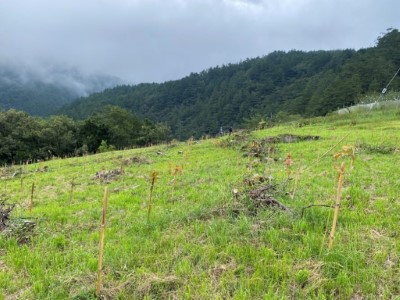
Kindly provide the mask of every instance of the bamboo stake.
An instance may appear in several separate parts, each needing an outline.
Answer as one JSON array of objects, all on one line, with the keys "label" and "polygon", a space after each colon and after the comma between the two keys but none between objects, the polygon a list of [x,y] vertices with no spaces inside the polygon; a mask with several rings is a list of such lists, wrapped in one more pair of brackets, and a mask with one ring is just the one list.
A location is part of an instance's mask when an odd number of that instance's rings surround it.
[{"label": "bamboo stake", "polygon": [[332,249],[333,243],[336,227],[338,216],[341,198],[342,193],[342,189],[344,178],[344,162],[343,162],[340,169],[338,183],[336,200],[334,213],[333,222],[329,238],[328,251]]},{"label": "bamboo stake", "polygon": [[31,191],[31,195],[29,209],[30,213],[31,213],[33,206],[34,191],[35,189],[35,184],[33,181]]},{"label": "bamboo stake", "polygon": [[105,233],[106,215],[108,196],[108,190],[105,186],[103,200],[102,216],[100,230],[99,251],[98,265],[97,280],[96,293],[97,297],[100,297],[102,276],[102,267],[103,257],[104,237]]}]

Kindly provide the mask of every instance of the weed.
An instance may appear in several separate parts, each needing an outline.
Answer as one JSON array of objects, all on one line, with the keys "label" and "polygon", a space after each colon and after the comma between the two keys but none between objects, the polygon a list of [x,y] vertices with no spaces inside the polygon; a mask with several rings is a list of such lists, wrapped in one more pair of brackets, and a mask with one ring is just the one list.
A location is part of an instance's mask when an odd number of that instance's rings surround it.
[{"label": "weed", "polygon": [[363,152],[370,154],[393,154],[398,148],[393,146],[381,144],[379,145],[373,145],[366,143],[361,142],[356,145],[357,149],[358,149]]}]

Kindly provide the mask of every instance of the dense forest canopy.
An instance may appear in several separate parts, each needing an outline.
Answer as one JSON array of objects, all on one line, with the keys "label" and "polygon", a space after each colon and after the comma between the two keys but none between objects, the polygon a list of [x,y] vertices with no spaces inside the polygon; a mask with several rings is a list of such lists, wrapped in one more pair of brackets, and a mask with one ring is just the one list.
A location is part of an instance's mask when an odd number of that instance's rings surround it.
[{"label": "dense forest canopy", "polygon": [[[182,79],[159,84],[151,83],[132,86],[124,85],[85,97],[64,107],[61,112],[76,118],[84,118],[106,105],[114,105],[122,107],[141,117],[168,124],[176,137],[181,139],[193,136],[198,137],[204,134],[215,134],[221,126],[243,126],[244,120],[257,116],[261,118],[281,117],[289,115],[314,116],[324,115],[341,107],[357,103],[366,93],[379,93],[400,66],[400,32],[396,29],[388,29],[387,33],[378,38],[376,46],[356,51],[352,50],[314,51],[306,52],[293,50],[288,52],[276,51],[265,56],[246,60],[236,64],[232,64],[211,68],[200,73],[193,73]],[[391,89],[399,90],[400,80],[393,80]]]}]

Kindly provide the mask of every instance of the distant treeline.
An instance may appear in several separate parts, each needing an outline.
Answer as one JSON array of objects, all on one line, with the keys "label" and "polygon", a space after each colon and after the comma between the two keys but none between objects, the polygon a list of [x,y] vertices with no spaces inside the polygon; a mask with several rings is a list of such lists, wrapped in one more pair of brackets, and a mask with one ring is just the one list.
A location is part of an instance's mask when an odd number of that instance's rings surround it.
[{"label": "distant treeline", "polygon": [[[140,116],[168,124],[177,139],[185,139],[191,136],[198,137],[204,134],[216,134],[220,127],[243,126],[246,120],[254,121],[258,119],[284,119],[292,114],[307,117],[324,115],[339,108],[357,103],[364,95],[372,92],[379,93],[400,66],[400,32],[396,29],[390,29],[378,39],[375,47],[357,50],[311,51],[312,52],[294,51],[285,52],[277,51],[260,58],[248,59],[240,63],[212,68],[200,73],[196,73],[182,79],[159,84],[154,83],[131,86],[121,86],[83,98],[65,107],[61,112],[76,118],[84,118],[106,105],[110,104],[122,107]],[[400,90],[400,80],[395,79],[390,88]]]},{"label": "distant treeline", "polygon": [[165,124],[155,124],[147,120],[140,119],[128,111],[118,107],[106,106],[100,111],[93,114],[85,120],[77,121],[63,115],[50,117],[46,119],[32,116],[24,112],[14,110],[0,111],[0,163],[21,162],[28,160],[47,159],[54,156],[61,157],[106,151],[112,149],[121,149],[129,147],[136,147],[168,141],[171,137],[170,129]]}]

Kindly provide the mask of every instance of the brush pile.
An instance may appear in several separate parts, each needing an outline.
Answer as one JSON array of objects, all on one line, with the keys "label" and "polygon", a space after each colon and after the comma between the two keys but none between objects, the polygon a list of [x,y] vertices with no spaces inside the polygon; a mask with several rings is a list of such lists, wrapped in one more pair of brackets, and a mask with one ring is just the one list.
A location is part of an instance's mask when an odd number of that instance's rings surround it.
[{"label": "brush pile", "polygon": [[271,194],[276,191],[276,187],[272,185],[266,184],[268,185],[262,185],[255,189],[250,191],[249,194],[250,198],[252,199],[256,209],[264,209],[268,207],[270,208],[274,208],[285,211],[291,211],[287,207],[274,198]]},{"label": "brush pile", "polygon": [[3,231],[7,226],[7,221],[9,220],[10,216],[10,214],[15,206],[15,204],[7,204],[5,200],[4,200],[0,202],[0,231]]},{"label": "brush pile", "polygon": [[135,156],[123,160],[122,163],[123,165],[140,164],[151,164],[152,162],[151,160],[145,157]]},{"label": "brush pile", "polygon": [[29,243],[31,237],[36,223],[30,220],[26,219],[11,219],[10,215],[14,208],[16,204],[9,204],[4,200],[0,202],[0,231],[4,236],[9,237],[15,237],[19,245]]},{"label": "brush pile", "polygon": [[95,179],[100,180],[100,181],[105,183],[109,183],[112,181],[117,179],[118,177],[119,176],[123,174],[123,170],[119,169],[115,169],[113,170],[108,170],[110,171],[103,170],[96,172],[96,175],[92,178]]},{"label": "brush pile", "polygon": [[304,136],[299,135],[287,134],[281,134],[277,136],[270,136],[265,138],[264,141],[268,143],[291,143],[303,141],[311,141],[320,140],[320,136],[312,136],[308,135]]}]

